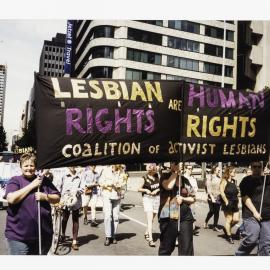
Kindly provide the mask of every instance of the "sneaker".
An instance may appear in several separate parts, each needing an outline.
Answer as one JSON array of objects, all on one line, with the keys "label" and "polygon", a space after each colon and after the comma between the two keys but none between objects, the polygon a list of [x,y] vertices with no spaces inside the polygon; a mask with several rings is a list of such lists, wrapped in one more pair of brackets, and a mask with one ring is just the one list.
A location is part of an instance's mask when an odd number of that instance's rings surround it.
[{"label": "sneaker", "polygon": [[231,236],[227,237],[226,239],[230,244],[234,244],[234,242]]},{"label": "sneaker", "polygon": [[117,244],[117,242],[116,238],[112,238],[112,244]]},{"label": "sneaker", "polygon": [[110,244],[110,238],[108,237],[106,237],[104,244],[104,246],[109,246]]},{"label": "sneaker", "polygon": [[99,224],[95,221],[97,220],[95,220],[91,222],[91,227],[97,227]]},{"label": "sneaker", "polygon": [[204,223],[203,227],[204,229],[208,229],[209,228],[208,224]]},{"label": "sneaker", "polygon": [[156,245],[154,241],[153,240],[149,240],[149,246],[152,247],[156,247]]},{"label": "sneaker", "polygon": [[72,246],[71,246],[73,250],[77,251],[78,249],[79,251],[79,248],[77,244],[72,244]]},{"label": "sneaker", "polygon": [[213,230],[217,232],[221,232],[223,230],[221,230],[216,227],[214,227]]},{"label": "sneaker", "polygon": [[87,218],[84,218],[84,225],[88,225],[88,221]]}]

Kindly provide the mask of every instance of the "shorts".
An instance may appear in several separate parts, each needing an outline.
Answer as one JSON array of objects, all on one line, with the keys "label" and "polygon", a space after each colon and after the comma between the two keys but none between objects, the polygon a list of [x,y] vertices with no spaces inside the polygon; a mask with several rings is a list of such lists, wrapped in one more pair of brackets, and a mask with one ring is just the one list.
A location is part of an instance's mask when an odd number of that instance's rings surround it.
[{"label": "shorts", "polygon": [[150,196],[145,194],[143,197],[143,200],[144,212],[149,212],[158,213],[158,211],[160,203],[160,197],[159,195],[155,196]]},{"label": "shorts", "polygon": [[98,196],[97,194],[88,195],[82,194],[82,207],[93,206],[95,206],[97,202]]}]

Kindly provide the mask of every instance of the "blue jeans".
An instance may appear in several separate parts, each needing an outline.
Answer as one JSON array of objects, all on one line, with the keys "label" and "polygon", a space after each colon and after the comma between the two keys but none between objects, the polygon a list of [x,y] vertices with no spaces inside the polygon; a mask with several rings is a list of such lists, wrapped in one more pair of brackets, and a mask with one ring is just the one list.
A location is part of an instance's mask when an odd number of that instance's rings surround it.
[{"label": "blue jeans", "polygon": [[106,237],[113,238],[114,238],[117,231],[117,229],[119,222],[120,202],[122,200],[112,200],[105,196],[103,198],[103,207],[104,217],[105,233]]},{"label": "blue jeans", "polygon": [[[38,240],[36,241],[20,241],[7,239],[8,256],[9,255],[39,255],[39,244]],[[50,249],[52,241],[52,237],[48,237],[47,239],[42,239],[41,245],[42,244],[41,248],[42,250],[41,251],[42,255],[47,255]]]},{"label": "blue jeans", "polygon": [[270,256],[270,220],[258,222],[254,217],[250,217],[243,220],[243,226],[244,230],[243,232],[244,238],[241,242],[239,247],[235,254],[237,256],[244,256],[249,255],[254,248],[258,245],[258,255],[261,256]]}]

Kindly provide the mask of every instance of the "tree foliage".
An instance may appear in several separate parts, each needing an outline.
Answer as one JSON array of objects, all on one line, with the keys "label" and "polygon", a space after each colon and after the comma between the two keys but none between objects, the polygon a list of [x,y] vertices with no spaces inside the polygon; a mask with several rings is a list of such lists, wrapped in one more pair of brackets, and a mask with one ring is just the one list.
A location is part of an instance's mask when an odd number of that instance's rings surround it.
[{"label": "tree foliage", "polygon": [[0,152],[9,150],[7,148],[8,144],[6,140],[6,133],[3,126],[0,126]]},{"label": "tree foliage", "polygon": [[28,127],[23,130],[23,134],[22,138],[17,141],[16,144],[17,146],[22,148],[29,147],[33,147],[33,149],[36,149],[36,136],[35,127],[35,123],[34,119],[30,119],[27,126]]}]

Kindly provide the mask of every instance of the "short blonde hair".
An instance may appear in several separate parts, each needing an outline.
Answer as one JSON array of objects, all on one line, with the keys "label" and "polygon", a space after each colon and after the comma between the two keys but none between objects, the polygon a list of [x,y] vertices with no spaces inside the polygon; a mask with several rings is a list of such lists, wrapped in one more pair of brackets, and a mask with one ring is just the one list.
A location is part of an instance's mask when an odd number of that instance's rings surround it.
[{"label": "short blonde hair", "polygon": [[35,166],[36,166],[36,156],[32,153],[25,153],[21,155],[20,160],[20,167],[22,167],[22,165],[25,161],[32,160]]}]

